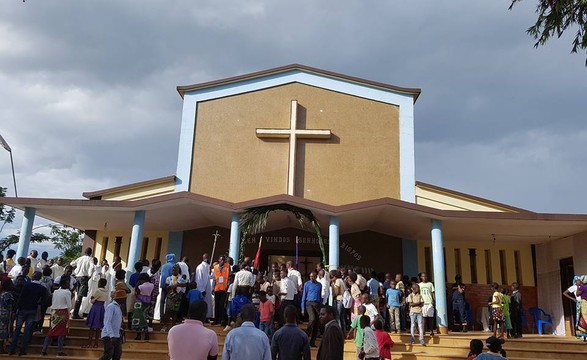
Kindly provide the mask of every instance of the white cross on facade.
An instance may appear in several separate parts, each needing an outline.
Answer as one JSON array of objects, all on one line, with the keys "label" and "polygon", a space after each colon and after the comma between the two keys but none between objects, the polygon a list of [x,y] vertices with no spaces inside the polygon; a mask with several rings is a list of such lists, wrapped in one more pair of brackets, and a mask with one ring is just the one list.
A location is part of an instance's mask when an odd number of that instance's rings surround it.
[{"label": "white cross on facade", "polygon": [[297,129],[297,109],[298,105],[296,100],[292,100],[291,104],[290,129],[266,129],[256,128],[256,136],[261,139],[266,138],[285,138],[289,139],[289,155],[288,177],[287,194],[294,196],[295,174],[296,141],[298,138],[311,139],[331,139],[331,130],[321,129]]}]

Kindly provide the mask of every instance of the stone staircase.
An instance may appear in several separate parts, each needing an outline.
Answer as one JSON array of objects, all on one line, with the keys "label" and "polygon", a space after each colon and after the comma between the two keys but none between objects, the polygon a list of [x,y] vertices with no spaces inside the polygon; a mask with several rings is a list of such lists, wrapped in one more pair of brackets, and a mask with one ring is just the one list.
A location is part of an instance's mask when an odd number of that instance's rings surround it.
[{"label": "stone staircase", "polygon": [[[415,345],[410,345],[410,336],[405,334],[391,336],[396,344],[392,350],[392,359],[411,360],[465,359],[468,352],[470,340],[475,338],[485,340],[489,333],[475,332],[465,334],[455,334],[436,336],[432,338],[426,337],[427,346]],[[587,344],[573,338],[563,337],[532,335],[527,335],[522,339],[516,339],[510,340],[504,345],[509,359],[514,360],[545,359],[587,359]],[[167,334],[159,331],[160,326],[155,323],[155,329],[150,335],[150,340],[134,341],[135,331],[127,331],[127,339],[123,347],[123,359],[136,360],[142,359],[159,360],[168,360],[167,341]],[[99,341],[99,348],[81,348],[86,344],[89,331],[82,320],[72,320],[70,324],[70,333],[66,340],[64,350],[68,359],[77,360],[98,359],[102,353],[102,345]],[[34,336],[29,347],[27,356],[17,357],[24,360],[33,359],[39,359],[44,336]],[[346,341],[345,346],[345,359],[355,359],[356,353],[353,341]],[[217,333],[221,352],[226,334],[220,326],[208,326]],[[50,346],[48,352],[48,358],[56,357],[56,347]],[[316,356],[317,349],[313,348],[312,353],[312,359]],[[0,358],[9,356],[0,354]]]}]

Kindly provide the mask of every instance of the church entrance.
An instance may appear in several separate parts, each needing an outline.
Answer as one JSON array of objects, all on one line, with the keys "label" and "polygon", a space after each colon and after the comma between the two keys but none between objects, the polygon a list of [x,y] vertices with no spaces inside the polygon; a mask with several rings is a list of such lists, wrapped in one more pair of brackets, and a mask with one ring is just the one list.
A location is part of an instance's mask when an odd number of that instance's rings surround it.
[{"label": "church entrance", "polygon": [[[315,270],[317,265],[321,260],[320,256],[298,256],[298,269],[304,277],[312,271]],[[296,265],[296,260],[295,256],[287,255],[269,255],[268,260],[269,267],[275,262],[279,264],[286,264],[287,261],[291,261]]]},{"label": "church entrance", "polygon": [[[292,261],[292,263],[296,264],[296,256],[295,249],[291,250],[277,249],[267,249],[261,251],[260,258],[260,268],[262,272],[266,273],[271,270],[271,264],[275,262],[279,264],[286,264],[287,261]],[[317,264],[322,261],[320,251],[304,251],[300,250],[298,253],[298,269],[304,278],[307,278],[307,274],[315,269]]]}]

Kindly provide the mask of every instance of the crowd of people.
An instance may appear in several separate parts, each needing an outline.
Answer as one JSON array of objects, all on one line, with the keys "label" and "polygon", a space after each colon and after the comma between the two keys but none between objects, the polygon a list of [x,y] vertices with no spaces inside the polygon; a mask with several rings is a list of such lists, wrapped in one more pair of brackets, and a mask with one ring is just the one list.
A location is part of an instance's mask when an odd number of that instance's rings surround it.
[{"label": "crowd of people", "polygon": [[[309,359],[310,349],[317,346],[317,338],[321,337],[317,359],[342,359],[345,338],[354,340],[358,359],[389,359],[394,343],[389,333],[410,332],[411,344],[426,346],[425,335],[435,336],[435,288],[425,272],[411,278],[402,274],[371,274],[365,278],[360,268],[344,267],[328,272],[321,263],[303,276],[291,261],[284,264],[273,263],[267,271],[260,271],[248,257],[236,265],[231,257],[221,256],[212,265],[206,253],[195,268],[191,270],[188,256],[177,262],[174,254],[168,254],[163,265],[158,259],[136,262],[132,275],[126,273],[118,256],[111,265],[92,256],[92,249],[87,248],[82,256],[66,265],[59,257],[54,262],[45,251],[39,260],[37,251],[33,250],[28,257],[14,260],[15,252],[9,249],[6,259],[0,258],[1,285],[0,302],[0,350],[15,354],[19,345],[19,354],[26,354],[32,333],[46,335],[41,355],[47,356],[48,347],[56,338],[58,355],[64,356],[63,347],[70,318],[83,319],[90,331],[85,347],[97,348],[101,339],[105,359],[120,359],[125,330],[135,330],[135,340],[149,340],[155,318],[162,323],[161,331],[168,331],[170,359],[185,359],[186,347],[197,341],[209,348],[206,357],[218,356],[217,338],[202,325],[207,322],[222,326],[227,333],[222,359],[258,358],[263,359]],[[514,282],[511,296],[496,284],[492,284],[494,291],[488,302],[496,339],[521,336],[521,293]],[[451,300],[455,331],[467,331],[465,286],[458,277],[453,285]],[[43,334],[44,315],[49,308],[51,316],[48,332]],[[193,333],[202,334],[200,338],[185,342]],[[304,330],[299,327],[302,318],[307,321]],[[10,346],[5,350],[6,339],[11,339]]]}]

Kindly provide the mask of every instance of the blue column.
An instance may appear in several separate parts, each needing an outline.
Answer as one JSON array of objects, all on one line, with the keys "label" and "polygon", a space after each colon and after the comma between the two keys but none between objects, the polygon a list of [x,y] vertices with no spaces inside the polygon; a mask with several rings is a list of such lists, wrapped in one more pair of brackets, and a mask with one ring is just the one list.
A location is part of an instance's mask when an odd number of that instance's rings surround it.
[{"label": "blue column", "polygon": [[240,247],[240,227],[239,229],[240,214],[236,213],[233,213],[231,222],[230,235],[229,251],[229,255],[234,261],[235,265],[239,263]]},{"label": "blue column", "polygon": [[169,232],[168,242],[167,249],[167,254],[174,254],[177,262],[181,259],[183,240],[183,233],[184,232],[181,231],[177,232]]},{"label": "blue column", "polygon": [[411,276],[417,274],[419,271],[418,262],[417,241],[408,239],[402,239],[402,252],[403,270],[403,274],[409,275]]},{"label": "blue column", "polygon": [[143,237],[143,232],[145,217],[145,210],[139,210],[135,211],[134,220],[131,235],[129,252],[127,264],[127,279],[129,278],[130,274],[134,273],[134,264],[140,260],[140,254]]},{"label": "blue column", "polygon": [[22,222],[18,245],[15,259],[18,259],[18,257],[27,257],[31,238],[32,234],[32,230],[36,212],[36,208],[25,207],[24,216]]},{"label": "blue column", "polygon": [[328,244],[329,252],[328,262],[329,264],[329,270],[337,270],[339,266],[339,252],[340,248],[339,233],[339,220],[338,216],[331,216],[329,223],[329,246]]},{"label": "blue column", "polygon": [[433,262],[434,282],[435,296],[436,300],[437,322],[440,333],[445,334],[448,332],[447,302],[446,290],[445,273],[444,252],[442,232],[442,222],[439,220],[433,219],[431,233]]}]

